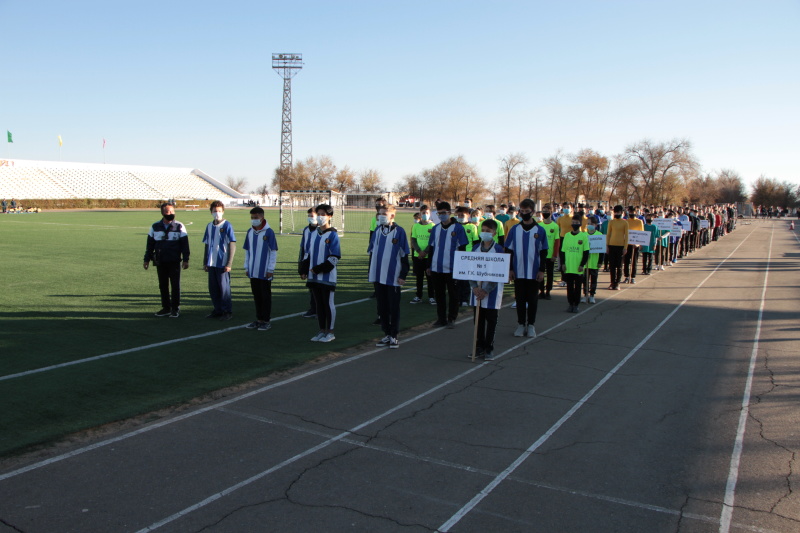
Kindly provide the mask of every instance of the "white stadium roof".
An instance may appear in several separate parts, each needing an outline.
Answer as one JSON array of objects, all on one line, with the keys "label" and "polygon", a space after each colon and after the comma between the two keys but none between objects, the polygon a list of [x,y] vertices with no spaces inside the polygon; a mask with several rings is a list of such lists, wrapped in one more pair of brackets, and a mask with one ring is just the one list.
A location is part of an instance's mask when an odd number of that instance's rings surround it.
[{"label": "white stadium roof", "polygon": [[72,162],[38,161],[13,159],[0,159],[0,197],[26,199],[68,199],[72,198],[161,200],[169,198],[178,199],[219,199],[244,198],[241,194],[197,169],[185,168],[103,164]]}]

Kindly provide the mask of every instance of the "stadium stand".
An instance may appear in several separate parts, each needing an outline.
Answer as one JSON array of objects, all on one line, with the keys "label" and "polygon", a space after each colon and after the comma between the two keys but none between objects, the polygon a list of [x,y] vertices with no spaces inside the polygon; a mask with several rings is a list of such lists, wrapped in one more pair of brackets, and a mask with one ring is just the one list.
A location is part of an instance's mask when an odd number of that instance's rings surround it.
[{"label": "stadium stand", "polygon": [[241,194],[197,169],[142,166],[20,160],[0,160],[0,197],[34,199],[69,199],[73,198],[159,200],[170,198],[182,200],[201,199],[212,199],[228,201],[245,197]]}]

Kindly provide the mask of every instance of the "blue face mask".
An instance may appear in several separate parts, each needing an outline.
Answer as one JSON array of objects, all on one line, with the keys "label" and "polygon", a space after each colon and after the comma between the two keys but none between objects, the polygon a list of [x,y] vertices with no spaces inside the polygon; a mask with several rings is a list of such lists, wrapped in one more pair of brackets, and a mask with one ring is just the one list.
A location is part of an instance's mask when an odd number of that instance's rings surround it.
[{"label": "blue face mask", "polygon": [[598,212],[597,213],[601,215],[604,214],[604,210],[600,209],[596,211]]},{"label": "blue face mask", "polygon": [[587,231],[590,232],[594,232],[595,230],[595,226],[593,225],[587,225]]}]

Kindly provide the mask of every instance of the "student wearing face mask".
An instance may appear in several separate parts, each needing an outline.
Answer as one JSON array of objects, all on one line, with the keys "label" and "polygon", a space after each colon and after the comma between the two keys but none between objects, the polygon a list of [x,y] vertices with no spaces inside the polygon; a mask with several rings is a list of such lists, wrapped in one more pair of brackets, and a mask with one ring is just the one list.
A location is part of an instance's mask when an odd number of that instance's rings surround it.
[{"label": "student wearing face mask", "polygon": [[160,206],[162,219],[152,225],[148,233],[146,249],[143,266],[146,271],[151,260],[156,267],[158,277],[162,308],[154,316],[176,318],[180,316],[180,308],[181,290],[180,285],[181,269],[186,270],[189,266],[189,258],[190,254],[188,236],[185,226],[175,219],[175,211],[174,204],[166,202]]},{"label": "student wearing face mask", "polygon": [[430,208],[426,205],[421,205],[419,214],[420,216],[420,221],[412,227],[410,243],[410,247],[412,251],[412,261],[416,284],[416,292],[415,296],[410,303],[415,304],[422,302],[423,285],[423,281],[427,279],[427,293],[429,302],[432,306],[436,304],[434,296],[433,285],[426,271],[427,267],[424,250],[427,248],[430,234],[435,224],[431,219]]},{"label": "student wearing face mask", "polygon": [[619,290],[619,285],[621,280],[623,255],[628,246],[629,234],[629,227],[627,221],[622,218],[623,214],[623,208],[620,204],[613,208],[613,218],[608,223],[608,227],[606,243],[606,253],[609,257],[609,266],[611,282],[608,290]]},{"label": "student wearing face mask", "polygon": [[[456,221],[464,228],[468,241],[466,250],[472,250],[475,244],[480,242],[479,231],[478,226],[470,221],[470,209],[464,206],[460,206],[456,208]],[[470,291],[469,282],[466,280],[456,280],[458,296],[462,306],[469,306]]]},{"label": "student wearing face mask", "polygon": [[542,214],[543,220],[540,225],[544,229],[548,243],[547,256],[545,262],[545,278],[540,282],[539,291],[540,289],[539,298],[549,300],[551,300],[551,291],[553,287],[554,280],[555,262],[559,255],[560,237],[559,239],[560,232],[558,224],[552,220],[552,213],[550,204],[546,204],[543,209]]},{"label": "student wearing face mask", "polygon": [[478,207],[471,210],[470,215],[470,222],[477,226],[481,224],[483,220],[483,210],[479,207]]},{"label": "student wearing face mask", "polygon": [[[474,306],[475,320],[477,324],[476,355],[483,357],[486,361],[494,360],[494,340],[499,310],[502,306],[503,283],[470,280],[471,295],[469,305]],[[504,253],[503,247],[493,241],[498,224],[496,220],[487,220],[482,223],[479,241],[471,250],[476,253]]]},{"label": "student wearing face mask", "polygon": [[509,234],[511,227],[512,227],[520,222],[518,215],[518,208],[510,205],[507,212],[510,218],[503,224],[503,229],[505,237]]},{"label": "student wearing face mask", "polygon": [[[504,229],[502,224],[498,223],[497,230],[494,239],[496,243],[503,245],[505,237]],[[489,220],[496,219],[496,211],[494,205],[487,205],[483,220]]]},{"label": "student wearing face mask", "polygon": [[510,215],[508,213],[508,204],[501,204],[499,209],[497,210],[495,218],[501,226],[510,219]]},{"label": "student wearing face mask", "polygon": [[[602,257],[604,254],[599,252],[593,253],[590,252],[588,262],[585,269],[585,278],[583,281],[583,288],[584,296],[580,301],[592,304],[596,303],[595,297],[596,293],[599,266],[602,262]],[[586,234],[591,235],[598,233],[599,218],[595,216],[590,216]]]},{"label": "student wearing face mask", "polygon": [[538,303],[539,287],[544,278],[545,264],[547,258],[549,245],[546,230],[533,219],[535,204],[531,199],[525,199],[520,204],[519,214],[521,222],[513,227],[505,242],[506,251],[511,253],[511,266],[509,278],[514,284],[518,325],[514,333],[516,337],[526,336],[532,338],[537,335],[534,327]]},{"label": "student wearing face mask", "polygon": [[[373,217],[371,221],[369,236],[369,240],[371,241],[374,230],[375,231],[378,224],[377,219],[378,214],[380,210],[388,205],[388,201],[384,198],[380,198],[374,202],[376,213]],[[377,285],[373,284],[374,291],[370,296],[370,298],[376,298]],[[375,325],[381,325],[381,319],[379,315],[376,319],[372,324]]]},{"label": "student wearing face mask", "polygon": [[648,246],[642,246],[642,275],[651,275],[659,232],[657,227],[653,223],[652,217],[648,213],[644,227],[644,231],[650,232],[650,241]]},{"label": "student wearing face mask", "polygon": [[312,290],[316,303],[319,332],[310,340],[314,342],[330,342],[335,339],[334,331],[336,315],[334,297],[338,272],[337,266],[341,256],[340,244],[337,230],[331,226],[331,221],[334,211],[330,205],[321,204],[316,207],[317,223],[316,231],[312,232],[308,240],[299,272],[302,280],[307,280],[307,286]]},{"label": "student wearing face mask", "polygon": [[[317,219],[313,207],[307,210],[307,218],[308,224],[303,230],[299,247],[298,268],[302,261],[305,253],[305,246],[311,233],[316,230],[317,224]],[[309,309],[301,316],[304,318],[316,318],[316,303],[313,294],[309,288]]]},{"label": "student wearing face mask", "polygon": [[375,283],[376,289],[379,315],[381,319],[381,326],[385,336],[375,345],[379,347],[399,348],[398,336],[399,332],[401,288],[404,284],[410,268],[408,257],[410,250],[404,229],[395,223],[395,206],[387,206],[378,210],[378,225],[372,237],[368,250],[370,256],[369,281]]},{"label": "student wearing face mask", "polygon": [[213,308],[212,312],[205,318],[216,318],[222,321],[232,319],[232,302],[230,284],[230,272],[236,248],[236,237],[231,223],[224,219],[224,204],[220,201],[215,201],[210,204],[210,209],[213,219],[207,226],[203,237],[204,249],[204,269],[208,274],[208,286]]},{"label": "student wearing face mask", "polygon": [[428,263],[428,272],[433,282],[437,308],[437,320],[432,326],[439,327],[446,326],[451,329],[455,327],[459,304],[456,284],[452,274],[452,268],[456,250],[465,251],[468,242],[464,229],[454,218],[450,217],[451,207],[448,202],[440,202],[437,207],[439,217],[442,221],[433,228],[425,253]]},{"label": "student wearing face mask", "polygon": [[244,243],[245,257],[244,264],[245,274],[249,278],[256,311],[256,320],[246,326],[247,329],[254,329],[258,331],[266,331],[271,329],[271,319],[272,301],[271,286],[277,261],[277,253],[278,247],[274,232],[264,217],[264,210],[260,207],[255,207],[250,210],[251,226],[247,232]]},{"label": "student wearing face mask", "polygon": [[[628,283],[635,284],[636,273],[640,249],[639,245],[635,245],[629,244],[623,259],[624,278],[623,283]],[[628,210],[627,222],[630,230],[640,231],[644,231],[644,223],[636,214],[636,208],[629,205]]]},{"label": "student wearing face mask", "polygon": [[590,247],[587,233],[581,231],[582,217],[576,214],[571,219],[571,231],[564,236],[560,253],[563,276],[567,284],[567,297],[569,306],[567,312],[578,313],[581,296],[581,287],[585,269],[589,259],[589,251]]}]

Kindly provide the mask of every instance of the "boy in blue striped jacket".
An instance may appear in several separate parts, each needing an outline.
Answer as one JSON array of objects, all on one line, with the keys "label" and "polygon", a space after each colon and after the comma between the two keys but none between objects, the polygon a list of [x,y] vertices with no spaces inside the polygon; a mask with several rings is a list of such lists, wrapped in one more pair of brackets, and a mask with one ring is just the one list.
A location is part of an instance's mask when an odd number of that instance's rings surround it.
[{"label": "boy in blue striped jacket", "polygon": [[396,211],[394,206],[382,206],[378,211],[376,228],[372,234],[367,251],[370,255],[369,280],[375,287],[381,326],[385,336],[375,345],[379,347],[399,348],[398,334],[399,330],[400,301],[401,295],[400,290],[410,269],[409,259],[410,249],[405,230],[394,222]]},{"label": "boy in blue striped jacket", "polygon": [[337,230],[331,226],[331,221],[334,211],[330,205],[320,204],[314,209],[317,216],[317,229],[309,234],[309,237],[305,244],[304,257],[299,269],[300,278],[307,281],[307,285],[311,290],[315,300],[318,322],[320,330],[310,341],[316,342],[330,342],[335,340],[334,332],[336,313],[334,297],[338,271],[337,266],[341,256],[340,245]]},{"label": "boy in blue striped jacket", "polygon": [[271,285],[277,260],[278,247],[274,232],[264,217],[264,210],[260,207],[256,207],[250,210],[251,226],[248,230],[244,243],[245,257],[244,268],[250,282],[256,309],[256,320],[245,327],[255,330],[264,331],[271,329]]},{"label": "boy in blue striped jacket", "polygon": [[232,301],[230,283],[230,274],[236,247],[236,239],[232,225],[229,221],[224,219],[224,204],[218,200],[211,203],[210,208],[213,219],[207,226],[202,241],[205,245],[204,252],[204,269],[208,274],[208,287],[214,310],[205,318],[216,318],[222,321],[232,319]]}]

